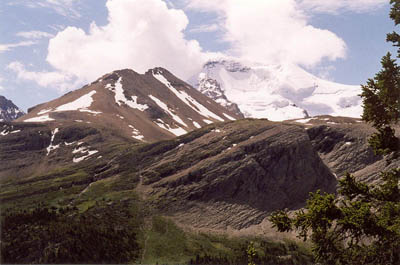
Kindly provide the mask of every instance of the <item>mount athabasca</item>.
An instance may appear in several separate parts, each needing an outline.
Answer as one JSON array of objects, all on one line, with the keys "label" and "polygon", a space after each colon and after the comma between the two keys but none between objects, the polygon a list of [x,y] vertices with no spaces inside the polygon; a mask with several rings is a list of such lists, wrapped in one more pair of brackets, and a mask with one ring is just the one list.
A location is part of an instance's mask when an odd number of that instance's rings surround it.
[{"label": "mount athabasca", "polygon": [[359,118],[362,112],[361,99],[361,87],[336,83],[319,78],[309,73],[300,67],[292,64],[266,65],[251,63],[247,63],[226,59],[212,60],[204,64],[203,69],[189,80],[200,91],[220,104],[237,113],[242,113],[245,117],[258,118],[266,118],[273,121],[280,121],[292,119],[308,118],[310,116],[323,115],[342,116]]}]

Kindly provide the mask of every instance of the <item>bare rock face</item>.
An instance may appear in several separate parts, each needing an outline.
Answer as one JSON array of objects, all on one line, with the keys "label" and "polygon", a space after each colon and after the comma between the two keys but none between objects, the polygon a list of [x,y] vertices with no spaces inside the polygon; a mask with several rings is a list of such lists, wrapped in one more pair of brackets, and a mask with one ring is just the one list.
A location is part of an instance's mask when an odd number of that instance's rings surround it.
[{"label": "bare rock face", "polygon": [[[380,173],[400,166],[400,158],[392,155],[388,156],[376,156],[368,143],[368,139],[375,131],[370,125],[365,123],[358,119],[343,117],[320,116],[312,118],[292,121],[290,122],[302,123],[306,129],[314,148],[318,153],[321,158],[334,175],[340,178],[349,173],[368,183],[374,183],[379,179]],[[394,125],[398,137],[400,137],[400,125]]]},{"label": "bare rock face", "polygon": [[199,91],[208,97],[212,99],[221,105],[239,116],[243,118],[244,117],[243,113],[239,109],[238,105],[228,100],[224,93],[224,92],[221,88],[220,84],[215,80],[204,75],[199,78],[198,83],[196,86]]},{"label": "bare rock face", "polygon": [[367,141],[368,133],[362,130],[364,125],[355,124],[350,127],[339,126],[335,127],[324,125],[314,126],[307,131],[314,146],[327,166],[338,176],[343,176],[346,172],[353,173],[377,161],[380,157],[375,156]]},{"label": "bare rock face", "polygon": [[222,125],[184,145],[164,153],[163,157],[156,158],[159,162],[142,169],[143,186],[145,186],[149,196],[156,199],[154,203],[161,211],[175,216],[184,221],[188,219],[196,220],[195,226],[202,227],[225,228],[229,226],[238,229],[259,223],[274,210],[286,208],[295,209],[303,206],[310,192],[319,189],[329,192],[335,192],[336,179],[323,162],[314,149],[306,131],[296,126],[276,124],[267,121],[244,120]]},{"label": "bare rock face", "polygon": [[25,114],[25,113],[18,108],[11,100],[9,100],[3,96],[0,95],[0,122],[8,122],[17,119]]}]

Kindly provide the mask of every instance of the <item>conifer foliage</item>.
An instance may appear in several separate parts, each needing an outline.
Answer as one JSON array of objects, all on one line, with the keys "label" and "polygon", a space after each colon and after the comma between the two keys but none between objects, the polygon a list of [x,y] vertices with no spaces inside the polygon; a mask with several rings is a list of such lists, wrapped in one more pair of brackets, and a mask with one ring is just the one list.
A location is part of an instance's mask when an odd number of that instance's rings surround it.
[{"label": "conifer foliage", "polygon": [[370,264],[400,264],[400,190],[398,184],[400,180],[400,169],[396,169],[382,174],[383,183],[375,187],[358,182],[349,174],[339,182],[339,197],[332,194],[323,194],[319,191],[312,193],[304,210],[300,210],[290,217],[286,211],[279,211],[272,214],[271,221],[280,232],[287,232],[296,229],[299,233],[299,237],[305,240],[311,239],[313,246],[312,250],[317,262],[324,264],[349,264],[353,265]]},{"label": "conifer foliage", "polygon": [[137,259],[140,251],[136,238],[135,226],[131,224],[129,213],[117,211],[111,208],[105,208],[92,213],[87,212],[80,215],[76,210],[67,208],[53,209],[39,207],[31,211],[9,212],[3,213],[1,224],[1,264],[37,263],[42,264],[73,264],[128,263]]},{"label": "conifer foliage", "polygon": [[376,154],[385,154],[399,150],[399,141],[395,136],[395,132],[391,125],[398,122],[400,118],[400,68],[392,58],[390,53],[389,53],[381,59],[382,69],[373,79],[369,79],[366,85],[362,86],[363,109],[364,108],[362,118],[366,121],[372,123],[373,127],[377,129],[377,133],[373,134],[369,141]]},{"label": "conifer foliage", "polygon": [[[395,60],[391,58],[391,54],[388,53],[381,59],[382,69],[374,78],[367,81],[367,84],[362,86],[363,107],[364,111],[362,116],[363,120],[371,123],[379,131],[371,136],[369,142],[376,154],[386,154],[400,149],[400,145],[399,141],[395,136],[395,132],[391,125],[400,121],[400,69]],[[390,17],[396,25],[400,24],[400,0],[391,0],[392,8],[390,13]],[[394,47],[399,47],[397,57],[400,58],[400,35],[395,32],[387,34],[387,41],[392,42]]]}]

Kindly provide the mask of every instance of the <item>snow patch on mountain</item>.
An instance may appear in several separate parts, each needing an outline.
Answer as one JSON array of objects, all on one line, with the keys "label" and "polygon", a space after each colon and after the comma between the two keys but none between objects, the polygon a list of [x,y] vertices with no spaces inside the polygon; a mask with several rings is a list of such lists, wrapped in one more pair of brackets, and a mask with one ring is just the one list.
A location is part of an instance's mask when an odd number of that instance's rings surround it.
[{"label": "snow patch on mountain", "polygon": [[31,118],[23,120],[23,122],[45,122],[54,121],[54,119],[49,117],[48,113],[47,115],[44,115]]},{"label": "snow patch on mountain", "polygon": [[194,121],[193,120],[193,125],[197,128],[201,128],[201,125],[198,123]]},{"label": "snow patch on mountain", "polygon": [[142,135],[138,129],[137,129],[132,125],[128,125],[128,128],[129,126],[132,130],[132,138],[142,141],[144,140],[144,136]]},{"label": "snow patch on mountain", "polygon": [[125,97],[124,90],[122,84],[122,77],[120,77],[114,85],[108,84],[105,87],[109,89],[115,93],[115,101],[120,107],[123,103],[134,109],[141,110],[139,111],[144,111],[148,109],[148,105],[144,104],[139,104],[137,101],[137,96],[132,96],[130,101],[126,96]]},{"label": "snow patch on mountain", "polygon": [[[58,107],[54,110],[55,112],[72,111],[76,111],[78,110],[84,112],[92,112],[92,111],[88,109],[91,105],[93,103],[93,99],[92,96],[97,92],[94,90],[88,93],[69,103],[62,105]],[[40,112],[45,112],[49,110],[43,110]]]},{"label": "snow patch on mountain", "polygon": [[14,130],[14,126],[12,124],[10,127],[6,125],[5,124],[2,128],[2,131],[0,131],[0,136],[5,136],[9,134],[13,134],[21,132],[21,130],[19,129]]},{"label": "snow patch on mountain", "polygon": [[180,124],[185,126],[188,127],[186,123],[184,123],[184,122],[179,116],[175,114],[170,110],[166,104],[159,99],[154,96],[150,95],[148,96],[162,109],[171,116],[174,120]]},{"label": "snow patch on mountain", "polygon": [[223,113],[224,116],[228,118],[228,119],[233,121],[236,120],[236,119],[225,113]]},{"label": "snow patch on mountain", "polygon": [[[317,115],[347,116],[360,118],[362,111],[360,93],[362,87],[340,84],[321,79],[309,73],[298,66],[292,64],[272,65],[260,65],[252,64],[248,66],[233,60],[214,60],[205,64],[202,71],[190,80],[200,92],[212,98],[225,107],[228,102],[236,103],[245,117],[260,118],[266,118],[276,121],[291,119],[306,118]],[[224,96],[229,101],[224,101]]]},{"label": "snow patch on mountain", "polygon": [[59,131],[58,127],[57,129],[56,127],[52,132],[51,140],[49,145],[46,150],[47,150],[47,152],[46,156],[47,156],[51,153],[50,152],[60,147],[60,144],[56,145],[53,144],[55,137],[55,136]]},{"label": "snow patch on mountain", "polygon": [[156,71],[158,72],[153,72],[153,76],[162,83],[168,88],[181,100],[202,116],[212,118],[223,122],[225,120],[206,108],[205,106],[198,102],[184,91],[180,91],[173,87],[168,80],[164,77],[160,71]]},{"label": "snow patch on mountain", "polygon": [[309,118],[307,119],[299,119],[294,121],[296,122],[306,124],[310,122],[310,121],[314,119],[315,118]]},{"label": "snow patch on mountain", "polygon": [[187,131],[182,128],[178,127],[179,128],[172,128],[166,123],[160,119],[156,119],[158,120],[153,122],[159,126],[159,127],[164,129],[168,131],[177,136],[179,136],[183,135],[187,133]]},{"label": "snow patch on mountain", "polygon": [[99,111],[95,111],[88,109],[79,109],[80,112],[85,112],[90,113],[96,115],[103,113]]},{"label": "snow patch on mountain", "polygon": [[93,99],[93,95],[97,93],[95,92],[97,91],[93,90],[88,93],[82,96],[71,102],[64,104],[61,105],[54,109],[55,108],[46,108],[41,110],[36,114],[40,116],[29,118],[30,119],[25,119],[24,122],[43,122],[54,121],[54,119],[49,117],[49,113],[53,112],[57,112],[76,111],[90,113],[96,115],[101,114],[102,112],[89,109],[91,106],[94,100]]},{"label": "snow patch on mountain", "polygon": [[[90,147],[88,146],[80,146],[84,143],[80,142],[79,141],[78,146],[71,152],[74,154],[73,161],[74,163],[78,163],[82,161],[99,152],[98,150],[90,150]],[[75,156],[77,154],[81,156],[75,157]]]},{"label": "snow patch on mountain", "polygon": [[47,108],[49,109],[44,109],[40,111],[36,114],[41,115],[51,112],[53,109],[51,108]]}]

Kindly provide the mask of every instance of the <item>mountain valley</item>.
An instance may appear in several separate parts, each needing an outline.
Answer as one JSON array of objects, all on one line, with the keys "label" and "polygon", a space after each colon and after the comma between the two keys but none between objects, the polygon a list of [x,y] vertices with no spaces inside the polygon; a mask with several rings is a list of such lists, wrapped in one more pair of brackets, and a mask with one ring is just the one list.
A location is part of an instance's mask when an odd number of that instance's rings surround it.
[{"label": "mountain valley", "polygon": [[[268,218],[273,211],[280,209],[296,210],[304,206],[310,192],[321,191],[335,193],[338,179],[348,172],[369,183],[376,183],[381,171],[400,166],[400,157],[375,156],[366,139],[375,131],[372,127],[357,118],[337,117],[326,115],[310,117],[306,115],[277,123],[266,119],[243,118],[239,104],[230,103],[220,94],[226,104],[221,106],[162,68],[155,68],[142,75],[127,69],[109,73],[90,84],[50,102],[33,107],[23,116],[12,122],[0,122],[0,181],[2,188],[0,195],[2,211],[29,211],[39,206],[53,209],[60,214],[67,210],[67,219],[90,215],[86,218],[101,218],[105,213],[114,215],[106,225],[114,225],[111,221],[116,218],[130,228],[128,216],[135,216],[135,231],[141,254],[134,261],[153,263],[188,262],[197,258],[198,264],[210,254],[214,261],[224,256],[237,262],[244,256],[236,257],[233,253],[242,253],[251,240],[256,242],[259,250],[278,243],[283,250],[269,259],[279,263],[285,260],[280,256],[288,256],[287,264],[311,264],[310,255],[291,234],[277,234],[272,228]],[[174,247],[164,252],[156,249]],[[29,261],[37,260],[38,256],[33,255]]]}]

